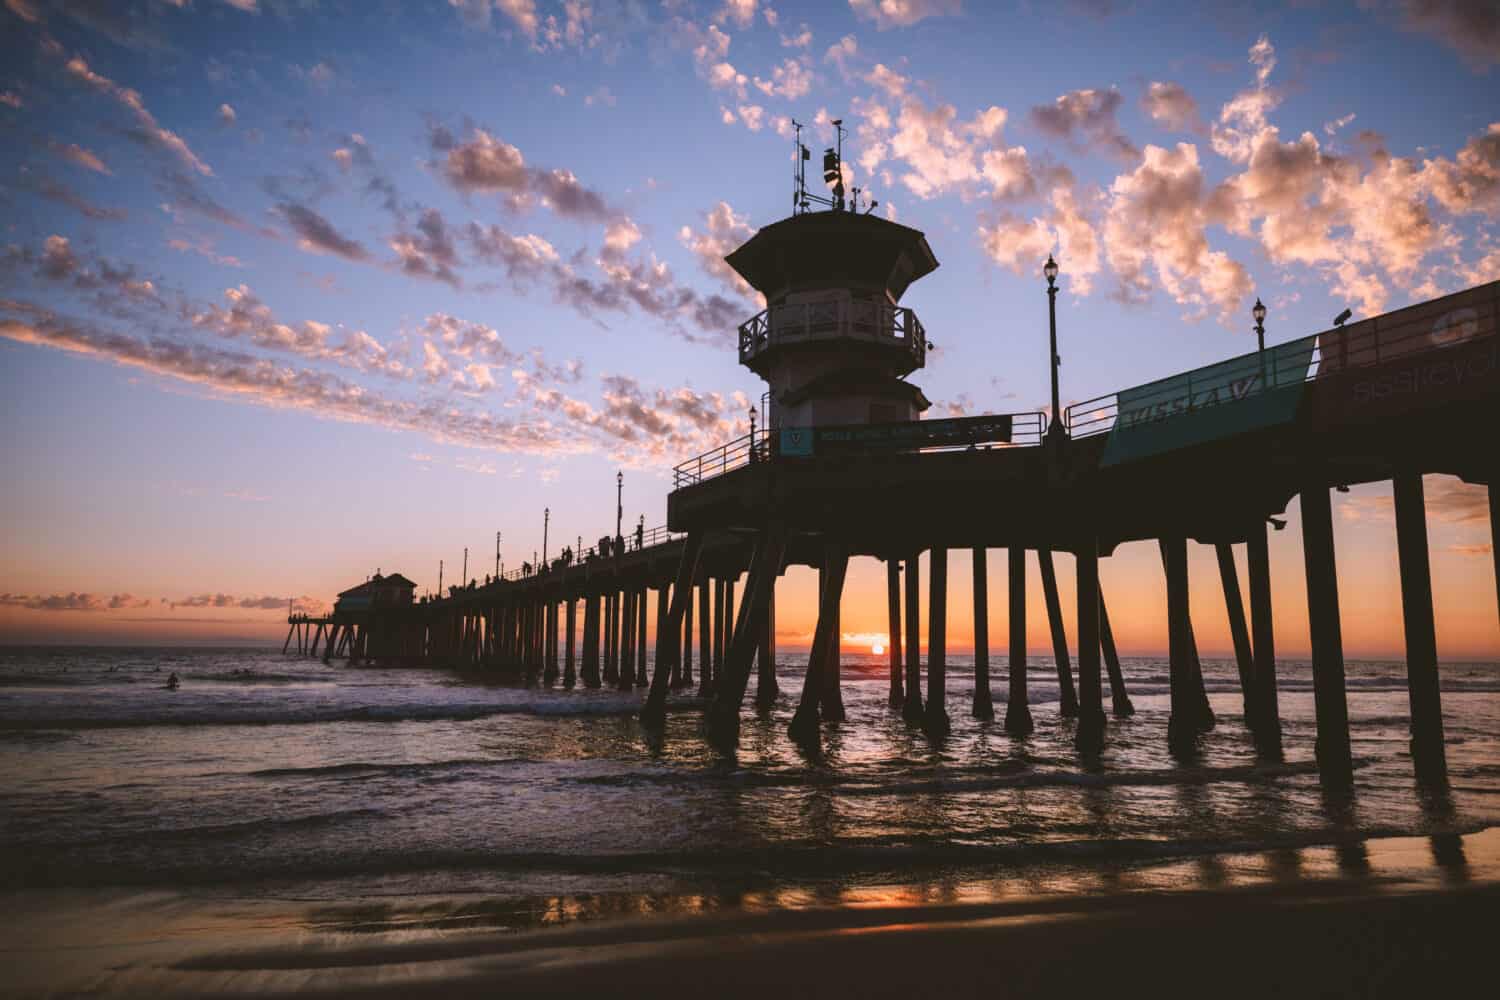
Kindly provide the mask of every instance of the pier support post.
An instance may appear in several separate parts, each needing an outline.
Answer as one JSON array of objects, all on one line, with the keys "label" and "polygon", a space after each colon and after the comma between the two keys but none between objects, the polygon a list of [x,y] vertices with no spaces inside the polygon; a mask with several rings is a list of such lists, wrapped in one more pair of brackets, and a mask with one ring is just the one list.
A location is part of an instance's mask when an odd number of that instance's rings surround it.
[{"label": "pier support post", "polygon": [[1491,553],[1494,566],[1496,581],[1497,613],[1500,613],[1500,493],[1496,492],[1500,484],[1500,470],[1497,470],[1491,477],[1487,486],[1489,514],[1491,533]]},{"label": "pier support post", "polygon": [[824,565],[820,568],[818,614],[801,696],[798,706],[788,727],[788,734],[793,740],[806,744],[816,739],[820,717],[819,709],[820,695],[826,683],[821,675],[829,668],[828,647],[832,639],[848,563],[848,554],[842,543],[830,541],[825,549]]},{"label": "pier support post", "polygon": [[1169,642],[1170,710],[1168,733],[1169,744],[1176,749],[1190,749],[1198,734],[1206,728],[1202,723],[1200,701],[1194,683],[1190,646],[1192,642],[1189,612],[1189,586],[1186,541],[1182,536],[1159,540],[1166,578]]},{"label": "pier support post", "polygon": [[634,680],[636,686],[645,687],[649,682],[647,667],[647,599],[648,591],[646,586],[642,584],[637,601],[637,632],[636,636],[637,650],[636,672]]},{"label": "pier support post", "polygon": [[1052,549],[1042,548],[1037,550],[1050,629],[1059,688],[1059,715],[1063,718],[1075,718],[1078,714],[1078,702],[1072,677],[1065,630],[1058,591]]},{"label": "pier support post", "polygon": [[930,551],[928,674],[927,702],[925,709],[923,727],[929,738],[939,739],[951,732],[951,723],[946,708],[946,622],[947,548],[935,546]]},{"label": "pier support post", "polygon": [[1301,516],[1313,665],[1315,706],[1317,719],[1316,755],[1324,780],[1345,784],[1352,780],[1352,759],[1350,745],[1335,554],[1330,502],[1327,486],[1315,485],[1304,489],[1300,496]]},{"label": "pier support post", "polygon": [[584,642],[581,672],[582,680],[586,688],[595,689],[601,687],[599,655],[600,611],[600,594],[596,591],[589,591],[585,597],[584,628]]},{"label": "pier support post", "polygon": [[618,681],[618,628],[619,622],[618,607],[619,593],[612,587],[603,597],[604,611],[604,628],[603,643],[604,663],[603,680],[605,684],[615,685]]},{"label": "pier support post", "polygon": [[994,711],[990,683],[989,658],[987,573],[987,550],[983,545],[972,548],[974,661],[974,687],[972,713],[974,718],[982,720],[994,719]]},{"label": "pier support post", "polygon": [[898,559],[887,558],[888,634],[887,647],[890,669],[890,686],[888,703],[891,708],[900,708],[904,702],[902,676],[901,651],[900,563]]},{"label": "pier support post", "polygon": [[1247,534],[1247,565],[1251,613],[1252,645],[1254,663],[1253,692],[1255,700],[1255,721],[1253,727],[1259,740],[1268,744],[1279,744],[1280,726],[1272,610],[1272,592],[1269,571],[1269,558],[1265,521],[1258,517]]},{"label": "pier support post", "polygon": [[775,621],[776,605],[775,582],[779,574],[779,567],[772,579],[766,602],[766,608],[760,624],[760,636],[757,654],[758,664],[756,703],[758,711],[769,711],[774,705],[779,693],[779,683],[776,675],[775,660]]},{"label": "pier support post", "polygon": [[1099,573],[1097,543],[1090,538],[1076,554],[1076,583],[1079,678],[1079,719],[1075,739],[1077,748],[1084,754],[1097,753],[1104,744],[1105,716],[1102,705],[1102,689]]},{"label": "pier support post", "polygon": [[1393,490],[1408,672],[1408,683],[1411,718],[1411,751],[1417,772],[1436,775],[1445,771],[1445,754],[1423,483],[1420,473],[1404,473],[1394,478]]},{"label": "pier support post", "polygon": [[[724,668],[718,679],[715,696],[707,715],[710,736],[727,741],[738,734],[740,708],[748,685],[750,669],[759,637],[758,620],[763,615],[771,585],[779,572],[785,552],[787,537],[785,527],[779,522],[772,522],[762,532],[757,541],[750,563],[743,600],[730,633]],[[726,606],[732,606],[732,590],[726,590]]]},{"label": "pier support post", "polygon": [[1006,731],[1013,736],[1025,736],[1033,731],[1033,722],[1029,708],[1027,675],[1026,596],[1026,548],[1012,544],[1007,551],[1008,571],[1008,607],[1009,652],[1007,705],[1004,723]]},{"label": "pier support post", "polygon": [[732,641],[733,631],[736,625],[736,609],[734,593],[739,573],[725,579],[724,596],[723,627],[722,636],[723,648],[720,662],[727,663],[729,647]]},{"label": "pier support post", "polygon": [[621,607],[621,650],[616,687],[621,691],[628,691],[634,686],[635,676],[635,657],[636,593],[633,588],[624,590]]},{"label": "pier support post", "polygon": [[907,558],[905,571],[906,653],[906,684],[903,717],[907,722],[920,723],[924,715],[921,687],[920,660],[920,552],[913,551]]},{"label": "pier support post", "polygon": [[566,600],[566,605],[564,626],[565,630],[565,657],[563,677],[563,684],[566,689],[571,689],[575,687],[577,679],[576,674],[575,640],[576,630],[576,597],[570,593]]},{"label": "pier support post", "polygon": [[1216,543],[1215,548],[1241,687],[1243,712],[1247,725],[1253,729],[1255,724],[1253,654],[1232,546],[1227,543]]},{"label": "pier support post", "polygon": [[549,597],[546,604],[544,617],[546,658],[544,670],[544,681],[549,687],[558,681],[559,673],[558,650],[558,604]]},{"label": "pier support post", "polygon": [[659,728],[664,724],[667,694],[674,676],[680,680],[681,673],[677,660],[682,648],[682,624],[685,616],[690,617],[693,597],[693,584],[702,548],[703,536],[701,531],[690,532],[684,543],[674,583],[670,592],[670,603],[666,601],[667,589],[660,590],[657,649],[657,660],[652,677],[650,690],[640,716],[643,725]]},{"label": "pier support post", "polygon": [[[833,608],[832,629],[826,649],[827,660],[826,667],[821,674],[823,685],[821,695],[821,719],[826,722],[841,722],[847,719],[842,697],[841,682],[841,603]],[[820,594],[823,586],[820,580]]]},{"label": "pier support post", "polygon": [[700,679],[698,693],[700,698],[712,695],[713,679],[713,658],[714,648],[712,620],[713,616],[712,587],[712,579],[705,578],[699,586],[698,604],[700,656]]},{"label": "pier support post", "polygon": [[283,647],[282,654],[286,655],[289,648],[290,642],[296,630],[296,624],[291,622]]},{"label": "pier support post", "polygon": [[[656,663],[667,663],[669,670],[668,689],[680,686],[680,643],[670,639],[668,627],[670,591],[670,585],[664,582],[658,589],[657,616],[655,638],[653,648]],[[651,677],[654,685],[654,668]]]},{"label": "pier support post", "polygon": [[[685,608],[682,628],[675,638],[679,645],[682,667],[680,677],[680,687],[691,687],[694,682],[692,665],[693,661],[695,589],[694,583],[690,579],[684,590]],[[677,594],[674,589],[674,599]]]},{"label": "pier support post", "polygon": [[1191,617],[1186,537],[1159,538],[1159,549],[1167,578],[1171,687],[1171,718],[1169,722],[1169,742],[1182,749],[1191,745],[1194,734],[1215,728],[1216,720],[1207,697]]},{"label": "pier support post", "polygon": [[1108,615],[1107,608],[1101,586],[1099,592],[1099,627],[1102,650],[1110,686],[1113,716],[1123,718],[1133,716],[1135,710],[1127,692],[1119,657]]},{"label": "pier support post", "polygon": [[[720,577],[714,579],[712,641],[713,645],[712,656],[712,683],[715,687],[722,674],[725,640],[725,580]],[[705,664],[705,674],[707,671],[707,664]]]}]

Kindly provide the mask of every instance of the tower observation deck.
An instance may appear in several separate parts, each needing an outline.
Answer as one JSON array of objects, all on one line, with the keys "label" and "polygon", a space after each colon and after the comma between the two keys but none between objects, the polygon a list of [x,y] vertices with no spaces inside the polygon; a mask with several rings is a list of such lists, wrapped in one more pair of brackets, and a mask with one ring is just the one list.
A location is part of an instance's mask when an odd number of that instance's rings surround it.
[{"label": "tower observation deck", "polygon": [[768,382],[770,428],[914,421],[931,405],[919,387],[905,378],[925,365],[928,346],[925,330],[913,310],[899,304],[910,284],[935,270],[939,264],[922,232],[867,214],[834,211],[798,214],[763,228],[725,260],[767,299],[767,308],[739,326],[739,361]]}]

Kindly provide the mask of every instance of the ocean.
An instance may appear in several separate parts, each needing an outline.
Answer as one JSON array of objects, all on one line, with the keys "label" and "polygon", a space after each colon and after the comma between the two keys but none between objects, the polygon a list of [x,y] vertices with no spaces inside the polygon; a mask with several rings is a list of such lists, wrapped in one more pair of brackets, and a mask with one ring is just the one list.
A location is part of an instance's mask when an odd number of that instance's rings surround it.
[{"label": "ocean", "polygon": [[[821,753],[805,753],[784,734],[806,666],[789,650],[779,657],[781,699],[768,718],[747,709],[736,756],[722,757],[703,742],[695,699],[675,696],[665,733],[652,737],[631,718],[641,694],[519,687],[432,669],[353,669],[256,649],[9,648],[0,656],[0,889],[42,894],[113,887],[239,900],[450,900],[445,917],[505,923],[594,918],[611,910],[853,904],[898,890],[967,900],[1091,886],[1116,887],[1187,861],[1200,881],[1295,874],[1300,852],[1324,850],[1358,868],[1360,842],[1389,837],[1450,838],[1500,824],[1500,664],[1452,663],[1441,666],[1449,775],[1447,787],[1419,786],[1409,759],[1404,665],[1390,662],[1350,662],[1348,692],[1356,770],[1352,794],[1329,793],[1316,776],[1310,665],[1280,662],[1284,759],[1258,759],[1243,722],[1233,661],[1205,660],[1206,681],[1219,723],[1188,761],[1167,752],[1167,665],[1159,658],[1123,662],[1136,716],[1111,722],[1100,761],[1081,767],[1068,724],[1058,719],[1051,659],[1030,660],[1035,735],[1021,740],[969,717],[973,661],[959,655],[948,667],[952,735],[935,745],[887,708],[884,658],[845,652],[844,692],[848,721],[825,727]],[[1003,719],[1004,657],[998,658],[991,687]]]}]

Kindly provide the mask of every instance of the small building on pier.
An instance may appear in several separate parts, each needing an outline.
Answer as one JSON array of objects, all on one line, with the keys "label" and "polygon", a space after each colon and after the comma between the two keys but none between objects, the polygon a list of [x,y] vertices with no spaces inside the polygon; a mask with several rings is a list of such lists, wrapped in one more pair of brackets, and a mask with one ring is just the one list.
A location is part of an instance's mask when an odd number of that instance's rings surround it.
[{"label": "small building on pier", "polygon": [[413,603],[416,584],[399,573],[383,575],[378,572],[368,580],[339,594],[334,609],[335,615],[407,606]]}]

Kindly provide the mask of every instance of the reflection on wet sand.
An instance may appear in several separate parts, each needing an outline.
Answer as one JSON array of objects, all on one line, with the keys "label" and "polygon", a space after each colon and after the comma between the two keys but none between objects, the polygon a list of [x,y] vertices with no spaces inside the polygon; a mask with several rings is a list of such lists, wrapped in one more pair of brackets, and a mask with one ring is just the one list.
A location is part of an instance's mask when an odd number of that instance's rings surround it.
[{"label": "reflection on wet sand", "polygon": [[[307,909],[301,923],[308,930],[332,935],[479,929],[519,932],[611,920],[839,908],[867,909],[985,904],[1075,896],[1110,897],[1118,893],[1329,885],[1355,881],[1385,891],[1406,891],[1455,883],[1500,882],[1500,828],[1472,835],[1436,834],[1427,838],[1395,838],[1209,856],[1163,864],[1041,868],[1023,872],[943,872],[898,883],[814,880],[802,885],[758,884],[749,874],[742,885],[701,892],[627,892],[459,902],[429,901],[318,906]],[[1471,852],[1481,861],[1471,865]]]}]

